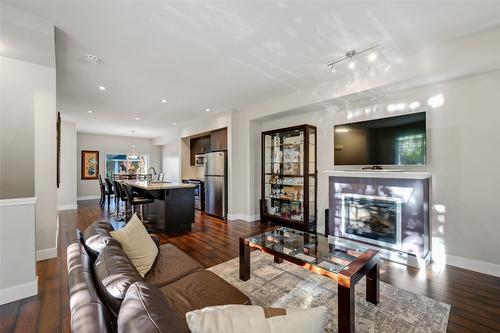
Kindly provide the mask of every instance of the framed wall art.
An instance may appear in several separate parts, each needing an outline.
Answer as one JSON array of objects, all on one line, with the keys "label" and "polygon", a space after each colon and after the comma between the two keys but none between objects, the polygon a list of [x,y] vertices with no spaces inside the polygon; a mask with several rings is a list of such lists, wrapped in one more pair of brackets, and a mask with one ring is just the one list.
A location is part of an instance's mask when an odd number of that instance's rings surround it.
[{"label": "framed wall art", "polygon": [[81,157],[81,180],[87,180],[98,179],[99,171],[99,151],[94,151],[82,150]]}]

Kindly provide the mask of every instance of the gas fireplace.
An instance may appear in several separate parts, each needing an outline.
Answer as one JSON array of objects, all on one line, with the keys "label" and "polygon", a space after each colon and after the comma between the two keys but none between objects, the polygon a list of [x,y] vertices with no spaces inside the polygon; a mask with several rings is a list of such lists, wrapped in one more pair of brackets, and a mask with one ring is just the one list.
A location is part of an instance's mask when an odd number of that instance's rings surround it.
[{"label": "gas fireplace", "polygon": [[400,249],[401,243],[401,199],[397,198],[355,194],[351,193],[343,193],[341,196],[341,235],[346,238],[357,240],[395,249]]}]

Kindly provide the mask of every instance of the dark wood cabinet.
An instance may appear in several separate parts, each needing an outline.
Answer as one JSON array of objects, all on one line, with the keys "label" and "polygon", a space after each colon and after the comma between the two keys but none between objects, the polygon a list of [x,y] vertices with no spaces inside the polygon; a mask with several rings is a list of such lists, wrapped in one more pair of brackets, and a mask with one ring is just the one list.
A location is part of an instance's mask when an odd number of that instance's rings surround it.
[{"label": "dark wood cabinet", "polygon": [[317,200],[316,127],[309,125],[296,126],[268,131],[262,133],[262,163],[261,222],[268,222],[310,232],[316,232],[317,210]]},{"label": "dark wood cabinet", "polygon": [[190,139],[190,165],[195,165],[195,156],[198,154],[202,154],[206,153],[210,151],[210,135],[206,135],[204,136],[198,137]]},{"label": "dark wood cabinet", "polygon": [[224,128],[216,130],[210,132],[205,135],[193,138],[190,139],[190,165],[195,165],[195,156],[198,154],[204,154],[209,152],[216,151],[227,150],[227,128]]},{"label": "dark wood cabinet", "polygon": [[210,136],[210,150],[213,151],[227,150],[227,128],[223,128],[217,130],[211,131]]}]

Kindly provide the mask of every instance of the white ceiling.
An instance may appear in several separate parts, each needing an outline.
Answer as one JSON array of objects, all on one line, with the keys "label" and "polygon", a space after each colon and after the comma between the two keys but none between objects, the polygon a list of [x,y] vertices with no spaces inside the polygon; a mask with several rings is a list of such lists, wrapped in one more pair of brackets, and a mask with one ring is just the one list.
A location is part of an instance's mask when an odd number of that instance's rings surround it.
[{"label": "white ceiling", "polygon": [[[58,106],[65,119],[77,122],[80,131],[127,135],[134,128],[137,136],[154,137],[162,135],[172,127],[171,122],[181,124],[206,115],[205,109],[210,108],[214,114],[318,85],[334,78],[325,66],[327,62],[349,50],[381,42],[388,57],[396,57],[495,26],[500,23],[500,2],[460,1],[425,2],[421,1],[350,2],[133,2],[37,1],[33,2],[16,2],[15,6],[46,18],[56,25],[56,50]],[[97,65],[85,63],[81,58],[88,53],[101,57],[102,63]],[[98,85],[106,86],[106,92],[99,91]],[[159,103],[162,98],[168,99],[166,104]],[[93,109],[92,116],[86,112]]]}]

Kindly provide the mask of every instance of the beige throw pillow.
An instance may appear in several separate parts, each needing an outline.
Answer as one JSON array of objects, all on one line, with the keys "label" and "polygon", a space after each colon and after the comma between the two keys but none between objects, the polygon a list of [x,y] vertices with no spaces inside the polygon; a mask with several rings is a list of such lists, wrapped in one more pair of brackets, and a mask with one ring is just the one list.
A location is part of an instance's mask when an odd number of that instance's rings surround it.
[{"label": "beige throw pillow", "polygon": [[150,270],[158,254],[158,249],[155,243],[149,235],[142,222],[135,213],[125,226],[125,227],[119,230],[110,232],[112,237],[118,241],[119,241],[122,246],[124,251],[142,277]]},{"label": "beige throw pillow", "polygon": [[307,309],[293,309],[269,308],[257,306],[243,305],[225,305],[221,306],[208,307],[186,313],[186,318],[189,328],[192,333],[253,333],[257,332],[262,333],[323,333],[327,318],[326,313],[327,310],[325,306]]}]

